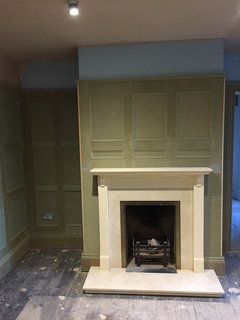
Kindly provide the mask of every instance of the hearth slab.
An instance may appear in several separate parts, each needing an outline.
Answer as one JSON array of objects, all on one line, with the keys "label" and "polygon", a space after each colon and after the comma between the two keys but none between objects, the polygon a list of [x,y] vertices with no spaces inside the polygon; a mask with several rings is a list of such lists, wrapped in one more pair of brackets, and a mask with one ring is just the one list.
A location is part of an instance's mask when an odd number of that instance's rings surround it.
[{"label": "hearth slab", "polygon": [[135,294],[142,295],[189,296],[218,297],[223,295],[224,291],[214,270],[206,270],[202,273],[197,273],[190,271],[186,271],[178,270],[177,274],[149,273],[126,272],[126,268],[112,268],[108,270],[103,270],[98,267],[91,267],[83,287],[84,293],[95,293],[118,294]]}]

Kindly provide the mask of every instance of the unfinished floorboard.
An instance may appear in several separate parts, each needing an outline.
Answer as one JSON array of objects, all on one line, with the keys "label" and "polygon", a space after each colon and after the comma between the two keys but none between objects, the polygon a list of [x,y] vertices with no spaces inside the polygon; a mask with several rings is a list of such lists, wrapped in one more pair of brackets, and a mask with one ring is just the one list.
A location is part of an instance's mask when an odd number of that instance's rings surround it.
[{"label": "unfinished floorboard", "polygon": [[159,320],[183,320],[187,319],[196,320],[239,320],[240,310],[240,253],[231,253],[226,256],[227,265],[226,269],[227,275],[220,279],[226,293],[223,298],[199,298],[147,296],[99,295],[83,294],[82,287],[86,277],[86,273],[82,273],[80,267],[80,250],[31,250],[5,278],[0,281],[0,320],[111,320]]}]

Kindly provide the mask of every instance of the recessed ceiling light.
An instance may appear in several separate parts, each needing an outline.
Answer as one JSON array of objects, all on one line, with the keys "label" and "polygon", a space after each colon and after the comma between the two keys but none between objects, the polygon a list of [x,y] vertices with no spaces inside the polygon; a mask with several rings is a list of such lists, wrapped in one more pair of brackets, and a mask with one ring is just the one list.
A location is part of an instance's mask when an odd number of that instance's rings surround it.
[{"label": "recessed ceiling light", "polygon": [[73,16],[77,16],[79,13],[78,0],[68,0],[68,10],[70,15]]}]

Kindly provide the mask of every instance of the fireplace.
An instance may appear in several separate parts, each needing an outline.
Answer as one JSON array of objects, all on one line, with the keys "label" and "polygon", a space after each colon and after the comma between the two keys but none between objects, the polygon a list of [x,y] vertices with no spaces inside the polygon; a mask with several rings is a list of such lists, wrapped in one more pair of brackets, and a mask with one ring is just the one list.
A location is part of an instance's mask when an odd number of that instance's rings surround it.
[{"label": "fireplace", "polygon": [[98,182],[99,206],[100,248],[100,266],[102,269],[119,268],[123,267],[122,254],[121,206],[121,202],[136,201],[159,202],[179,202],[180,222],[180,250],[179,265],[182,270],[192,270],[196,272],[203,272],[204,268],[204,255],[203,251],[204,233],[203,227],[204,215],[204,174],[210,173],[212,169],[206,168],[118,168],[114,169],[96,169],[99,174]]},{"label": "fireplace", "polygon": [[[199,167],[177,168],[173,167],[169,168],[100,168],[91,170],[92,174],[98,176],[99,227],[100,235],[100,267],[91,267],[83,287],[84,291],[90,293],[105,293],[160,294],[221,296],[224,292],[214,270],[204,270],[204,176],[211,173],[212,169]],[[137,237],[141,244],[145,240],[149,240],[167,235],[172,245],[177,273],[159,273],[127,272],[126,267],[131,257],[131,246],[133,237]]]},{"label": "fireplace", "polygon": [[[121,237],[122,259],[122,267],[127,267],[131,261],[136,260],[137,252],[139,257],[139,265],[144,264],[165,265],[170,265],[174,268],[181,269],[180,262],[180,203],[177,201],[121,201],[120,205],[121,209]],[[140,248],[143,253],[141,258],[141,251],[139,254]],[[164,250],[164,243],[166,248]]]}]

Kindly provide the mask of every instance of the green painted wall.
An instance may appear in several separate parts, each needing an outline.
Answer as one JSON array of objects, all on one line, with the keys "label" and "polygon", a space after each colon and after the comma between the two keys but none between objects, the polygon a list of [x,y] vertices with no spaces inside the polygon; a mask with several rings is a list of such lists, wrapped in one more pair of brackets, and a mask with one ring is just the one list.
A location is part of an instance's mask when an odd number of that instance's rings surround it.
[{"label": "green painted wall", "polygon": [[24,148],[22,136],[20,99],[20,94],[18,90],[2,87],[0,87],[0,277],[2,277],[25,252],[28,247],[28,243],[29,239],[28,234],[26,206],[26,200],[24,172],[24,161],[23,152]]},{"label": "green painted wall", "polygon": [[5,246],[5,240],[6,242],[5,236],[6,238],[5,232],[6,234],[5,227],[5,219],[4,212],[3,199],[2,180],[1,171],[0,173],[0,250],[2,250]]},{"label": "green painted wall", "polygon": [[[28,166],[27,170],[29,210],[29,220],[31,240],[31,247],[37,248],[44,247],[54,248],[55,247],[69,248],[73,247],[82,248],[82,231],[81,208],[80,183],[79,156],[78,126],[77,117],[77,96],[75,90],[38,90],[24,92],[24,133],[26,145],[26,154]],[[52,220],[44,220],[44,214],[52,214]]]},{"label": "green painted wall", "polygon": [[98,209],[98,196],[93,192],[95,185],[89,171],[94,167],[148,167],[171,166],[210,166],[215,171],[206,179],[205,204],[205,256],[216,261],[221,260],[222,252],[222,179],[223,158],[222,154],[224,77],[211,77],[125,81],[80,81],[78,85],[79,97],[79,114],[81,149],[81,163],[84,247],[83,259],[90,260],[89,264],[97,263],[99,252]]}]

